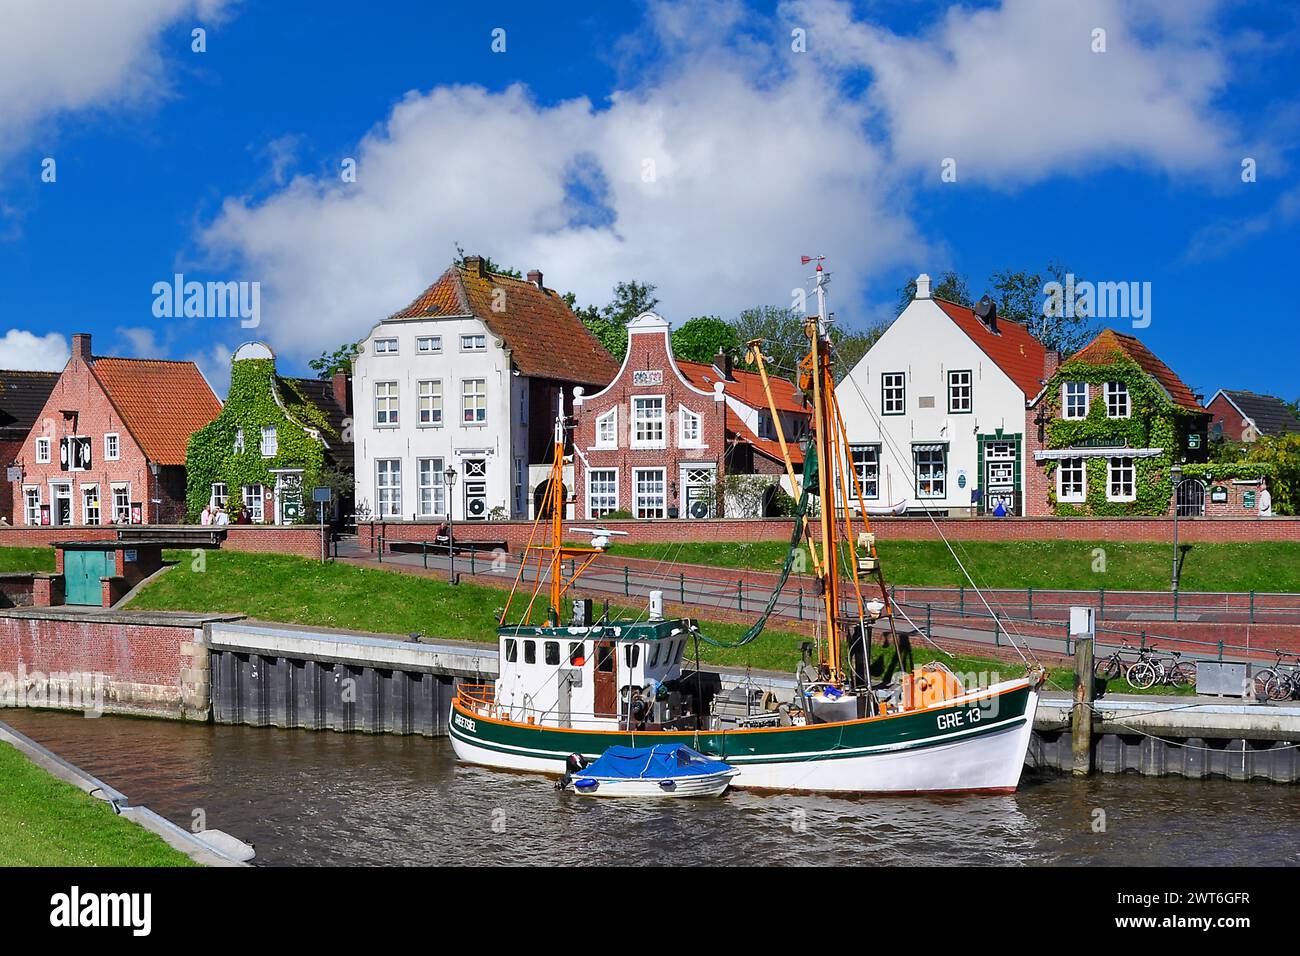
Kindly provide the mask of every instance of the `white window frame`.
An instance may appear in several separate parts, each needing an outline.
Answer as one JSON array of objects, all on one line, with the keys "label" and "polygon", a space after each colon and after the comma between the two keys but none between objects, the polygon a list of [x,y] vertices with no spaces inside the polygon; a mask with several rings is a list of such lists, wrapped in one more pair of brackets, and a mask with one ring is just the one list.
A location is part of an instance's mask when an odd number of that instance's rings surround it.
[{"label": "white window frame", "polygon": [[399,382],[391,380],[384,380],[374,382],[375,420],[375,428],[395,428],[399,426]]},{"label": "white window frame", "polygon": [[399,342],[397,337],[384,337],[382,338],[376,338],[373,343],[373,351],[375,355],[394,355],[399,354]]},{"label": "white window frame", "polygon": [[[857,487],[849,489],[851,494],[857,494],[857,488],[861,488],[864,500],[878,500],[880,484],[880,463],[882,447],[880,443],[861,443],[850,445],[850,459],[856,477]],[[862,452],[870,452],[874,454],[874,463],[858,458]]]},{"label": "white window frame", "polygon": [[[1090,406],[1089,386],[1087,382],[1077,381],[1064,381],[1061,387],[1061,402],[1062,418],[1066,420],[1081,420],[1087,418]],[[1071,395],[1071,387],[1077,387],[1078,391]],[[1081,408],[1078,401],[1081,397]]]},{"label": "white window frame", "polygon": [[120,433],[106,433],[104,436],[104,461],[118,461],[120,457]]},{"label": "white window frame", "polygon": [[51,464],[51,454],[52,440],[48,437],[38,437],[35,441],[35,462],[38,464]]},{"label": "white window frame", "polygon": [[276,426],[272,425],[262,425],[260,428],[260,440],[259,447],[260,453],[263,458],[271,458],[278,454],[278,432]]},{"label": "white window frame", "polygon": [[[594,468],[586,471],[587,495],[587,519],[597,519],[619,510],[619,468]],[[593,488],[594,483],[593,478],[601,474],[602,487],[598,490]],[[604,485],[608,482],[606,475],[612,475],[612,498]],[[604,506],[612,501],[612,506]]]},{"label": "white window frame", "polygon": [[[1127,503],[1136,501],[1136,459],[1129,457],[1115,456],[1107,459],[1107,502]],[[1121,469],[1126,470],[1129,476],[1128,482],[1129,488],[1129,493],[1115,493],[1117,474]]]},{"label": "white window frame", "polygon": [[[1056,487],[1057,501],[1063,503],[1082,503],[1087,501],[1087,459],[1082,457],[1076,458],[1062,458],[1058,463],[1056,479]],[[1065,480],[1067,471],[1072,475],[1068,488]],[[1072,476],[1077,471],[1077,479]]]},{"label": "white window frame", "polygon": [[618,406],[614,406],[597,417],[595,423],[595,449],[616,449],[618,445]]},{"label": "white window frame", "polygon": [[[28,525],[40,525],[41,506],[43,502],[42,497],[42,489],[40,485],[23,485],[24,523]],[[33,500],[31,493],[36,492]]]},{"label": "white window frame", "polygon": [[487,337],[485,333],[466,333],[460,335],[460,350],[463,352],[481,352],[487,350]]},{"label": "white window frame", "polygon": [[[914,449],[914,474],[917,498],[929,500],[946,498],[947,492],[948,449],[941,447],[936,450],[928,450]],[[928,468],[930,487],[928,492],[922,493],[923,464]],[[936,455],[940,456],[937,462],[933,460],[922,462],[922,455]],[[937,484],[938,491],[934,490]]]},{"label": "white window frame", "polygon": [[[382,518],[402,517],[402,460],[398,458],[376,459],[376,479],[375,484],[377,517]],[[389,480],[385,481],[386,476]]]},{"label": "white window frame", "polygon": [[[700,448],[703,444],[703,417],[683,405],[679,405],[678,438],[678,447],[685,448]],[[694,438],[689,433],[692,429],[688,427],[693,422]]]},{"label": "white window frame", "polygon": [[111,484],[110,491],[112,498],[112,515],[113,523],[130,523],[131,486],[129,482],[115,482]]},{"label": "white window frame", "polygon": [[[667,425],[666,396],[660,395],[641,395],[633,396],[630,402],[630,447],[634,449],[665,449],[667,445]],[[650,403],[658,401],[658,416],[642,418],[637,415],[638,403]],[[658,437],[639,437],[642,424],[647,425],[647,431],[658,431]],[[657,429],[651,428],[657,424]]]},{"label": "white window frame", "polygon": [[906,372],[884,372],[881,377],[882,398],[881,409],[881,415],[904,415],[906,410]]},{"label": "white window frame", "polygon": [[237,427],[232,448],[234,454],[242,454],[245,450],[244,429],[241,427]]},{"label": "white window frame", "polygon": [[444,422],[444,399],[441,379],[426,379],[417,381],[417,427],[441,427]]},{"label": "white window frame", "polygon": [[[481,426],[487,424],[487,378],[468,378],[462,380],[461,399],[462,412],[460,424],[470,426]],[[476,384],[480,387],[470,392],[470,387]],[[468,412],[473,417],[466,417]]]},{"label": "white window frame", "polygon": [[441,353],[442,349],[441,335],[433,336],[420,336],[416,338],[416,348],[418,354],[432,354]]},{"label": "white window frame", "polygon": [[417,508],[419,517],[430,517],[447,514],[446,507],[445,458],[441,457],[422,457],[416,459],[417,491]]},{"label": "white window frame", "polygon": [[[1114,419],[1126,419],[1131,417],[1132,409],[1131,395],[1125,382],[1117,382],[1107,381],[1105,385],[1105,393],[1107,417]],[[1118,406],[1120,397],[1123,399],[1123,409],[1122,414],[1111,411]]]},{"label": "white window frame", "polygon": [[261,524],[265,522],[265,488],[261,483],[241,486],[241,501],[243,508],[248,510],[251,522],[255,524]]},{"label": "white window frame", "polygon": [[[228,504],[229,500],[229,490],[227,482],[213,482],[210,487],[209,506],[225,508]],[[219,494],[218,488],[222,489]]]},{"label": "white window frame", "polygon": [[[662,467],[633,468],[632,490],[634,507],[632,513],[635,518],[653,520],[667,517],[668,500],[667,469]],[[662,491],[658,493],[641,491],[640,483],[643,475],[659,475],[659,480],[662,486]],[[646,502],[657,498],[661,504],[658,508],[646,507]]]},{"label": "white window frame", "polygon": [[[82,524],[87,525],[100,525],[102,521],[102,499],[97,484],[84,484],[80,486],[82,509]],[[92,521],[88,498],[92,493],[96,502]]]}]

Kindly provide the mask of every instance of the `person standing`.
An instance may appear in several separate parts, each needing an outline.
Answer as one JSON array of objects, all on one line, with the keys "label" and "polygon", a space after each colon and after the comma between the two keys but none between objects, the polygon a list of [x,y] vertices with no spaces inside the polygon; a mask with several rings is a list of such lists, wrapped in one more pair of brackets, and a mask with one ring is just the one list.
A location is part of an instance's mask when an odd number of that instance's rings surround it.
[{"label": "person standing", "polygon": [[1268,483],[1266,478],[1262,478],[1260,491],[1258,497],[1258,505],[1260,517],[1270,517],[1273,515],[1271,494],[1268,489]]}]

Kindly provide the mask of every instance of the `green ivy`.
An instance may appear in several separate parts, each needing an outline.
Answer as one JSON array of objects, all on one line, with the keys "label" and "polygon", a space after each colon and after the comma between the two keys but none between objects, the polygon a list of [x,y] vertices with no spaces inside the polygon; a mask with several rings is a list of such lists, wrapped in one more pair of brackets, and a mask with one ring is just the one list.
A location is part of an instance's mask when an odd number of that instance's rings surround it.
[{"label": "green ivy", "polygon": [[[1154,380],[1134,361],[1120,355],[1109,365],[1094,365],[1075,360],[1064,363],[1050,382],[1043,400],[1053,418],[1046,427],[1046,447],[1053,449],[1076,447],[1091,441],[1123,442],[1129,448],[1163,448],[1160,456],[1135,458],[1135,502],[1113,502],[1107,500],[1108,469],[1103,458],[1088,458],[1086,499],[1084,503],[1061,503],[1056,500],[1054,475],[1059,462],[1048,462],[1044,471],[1052,481],[1048,499],[1058,516],[1100,516],[1161,515],[1169,512],[1172,493],[1169,471],[1176,451],[1180,458],[1189,434],[1197,424],[1197,416],[1174,404]],[[1093,396],[1085,419],[1061,419],[1061,384],[1065,381],[1083,381],[1102,390],[1106,382],[1125,382],[1130,396],[1130,416],[1125,419],[1107,418],[1104,394]]]},{"label": "green ivy", "polygon": [[[209,500],[212,483],[225,482],[229,490],[232,509],[240,500],[240,488],[249,484],[275,485],[271,469],[302,468],[303,504],[300,521],[310,521],[309,489],[326,477],[324,445],[306,430],[309,426],[329,437],[338,437],[325,415],[290,382],[276,377],[273,359],[249,359],[233,363],[229,394],[218,417],[190,437],[187,453],[187,506],[190,519],[196,521]],[[277,455],[265,459],[260,453],[260,434],[263,425],[277,428]],[[244,452],[234,452],[235,433],[242,426],[244,433]],[[277,404],[277,395],[285,408]]]}]

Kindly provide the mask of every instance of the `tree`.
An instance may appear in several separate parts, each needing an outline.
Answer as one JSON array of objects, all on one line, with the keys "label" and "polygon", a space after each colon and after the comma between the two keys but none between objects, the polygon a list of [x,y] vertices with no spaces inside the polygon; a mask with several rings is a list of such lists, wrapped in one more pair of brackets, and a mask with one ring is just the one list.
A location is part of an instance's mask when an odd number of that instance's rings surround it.
[{"label": "tree", "polygon": [[660,302],[655,295],[656,285],[635,280],[617,282],[612,301],[598,311],[594,306],[576,308],[576,297],[572,292],[564,294],[563,299],[605,348],[617,359],[622,359],[626,352],[627,344],[627,323],[644,312],[651,310]]},{"label": "tree", "polygon": [[735,327],[717,316],[698,316],[689,320],[672,332],[671,341],[674,355],[682,360],[709,364],[719,351],[734,355],[740,346]]},{"label": "tree", "polygon": [[1055,281],[1064,286],[1068,269],[1055,261],[1047,266],[1045,273],[1034,272],[1002,270],[993,274],[988,282],[994,290],[993,298],[997,306],[998,316],[1020,323],[1047,348],[1059,350],[1062,362],[1092,339],[1097,331],[1089,316],[1081,313],[1076,304],[1070,315],[1048,315],[1044,305],[1047,296],[1045,288],[1048,281]]},{"label": "tree", "polygon": [[[932,285],[932,297],[969,307],[974,305],[966,277],[952,270],[948,270],[940,278],[938,282]],[[899,315],[914,300],[916,293],[916,281],[913,277],[899,292],[899,302],[894,315]]]},{"label": "tree", "polygon": [[775,306],[759,306],[742,311],[732,323],[738,343],[742,347],[753,339],[763,339],[763,354],[768,360],[769,369],[784,377],[793,377],[802,358],[806,355],[809,345],[804,329],[804,318],[791,308]]},{"label": "tree", "polygon": [[1273,508],[1276,513],[1286,515],[1300,514],[1300,433],[1285,433],[1277,436],[1262,436],[1254,442],[1248,444],[1245,451],[1245,462],[1266,464],[1269,470],[1268,485],[1272,498]]},{"label": "tree", "polygon": [[317,373],[317,378],[324,380],[332,378],[337,372],[351,373],[351,359],[357,353],[358,343],[344,344],[332,352],[323,352],[319,357],[308,362],[308,366]]}]

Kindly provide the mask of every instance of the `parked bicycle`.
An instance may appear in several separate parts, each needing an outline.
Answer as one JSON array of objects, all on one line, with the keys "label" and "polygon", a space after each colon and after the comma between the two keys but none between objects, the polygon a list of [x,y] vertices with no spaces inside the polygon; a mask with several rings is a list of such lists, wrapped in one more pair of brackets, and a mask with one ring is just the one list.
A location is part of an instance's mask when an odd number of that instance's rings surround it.
[{"label": "parked bicycle", "polygon": [[1285,657],[1281,650],[1275,650],[1276,659],[1272,667],[1259,670],[1254,675],[1255,688],[1257,696],[1262,695],[1272,701],[1283,701],[1294,698],[1300,698],[1300,655],[1294,658],[1295,663],[1288,665],[1283,664]]},{"label": "parked bicycle", "polygon": [[1155,656],[1156,645],[1151,645],[1139,651],[1140,659],[1130,667],[1127,673],[1127,679],[1130,684],[1140,689],[1148,689],[1159,683],[1178,687],[1193,686],[1196,681],[1196,662],[1180,660],[1180,652],[1171,650],[1168,662]]},{"label": "parked bicycle", "polygon": [[1125,660],[1121,653],[1127,651],[1137,651],[1135,647],[1123,642],[1120,647],[1114,650],[1108,658],[1098,659],[1094,665],[1094,674],[1097,679],[1109,681],[1126,674],[1136,661]]}]

